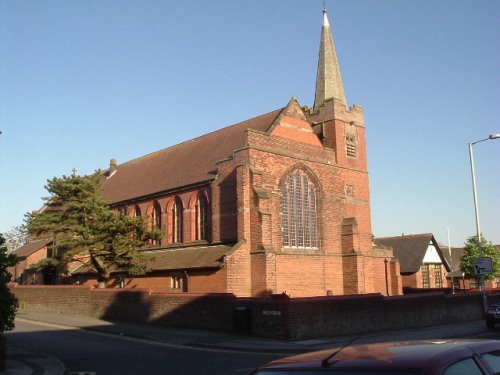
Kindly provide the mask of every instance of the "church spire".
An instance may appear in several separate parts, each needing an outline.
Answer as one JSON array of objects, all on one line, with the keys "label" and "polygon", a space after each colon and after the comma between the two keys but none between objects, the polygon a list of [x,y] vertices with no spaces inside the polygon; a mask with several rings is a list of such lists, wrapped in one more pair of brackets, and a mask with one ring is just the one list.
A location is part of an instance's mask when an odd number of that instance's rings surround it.
[{"label": "church spire", "polygon": [[323,23],[321,36],[319,57],[317,75],[314,108],[318,108],[324,104],[325,100],[333,98],[340,100],[347,108],[347,103],[344,90],[338,61],[332,33],[327,15],[326,7],[325,5],[323,12]]}]

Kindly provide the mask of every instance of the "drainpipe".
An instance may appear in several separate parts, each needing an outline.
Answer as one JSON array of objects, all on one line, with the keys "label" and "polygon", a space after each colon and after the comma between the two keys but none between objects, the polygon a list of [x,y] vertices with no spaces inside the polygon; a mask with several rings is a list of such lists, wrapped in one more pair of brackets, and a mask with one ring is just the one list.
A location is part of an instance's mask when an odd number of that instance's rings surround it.
[{"label": "drainpipe", "polygon": [[388,264],[389,260],[386,258],[384,259],[385,267],[385,273],[386,289],[386,293],[388,297],[389,295],[389,281],[388,268]]}]

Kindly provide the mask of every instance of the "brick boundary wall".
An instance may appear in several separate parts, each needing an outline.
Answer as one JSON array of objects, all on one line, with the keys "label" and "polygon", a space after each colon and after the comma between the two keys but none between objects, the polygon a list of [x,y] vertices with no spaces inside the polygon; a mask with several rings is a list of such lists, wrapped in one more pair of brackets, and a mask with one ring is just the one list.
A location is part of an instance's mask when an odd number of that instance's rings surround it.
[{"label": "brick boundary wall", "polygon": [[184,328],[206,329],[220,331],[232,331],[232,307],[235,297],[231,294],[189,294],[185,293],[173,294],[156,293],[143,289],[97,289],[85,286],[16,286],[10,288],[19,300],[19,310],[62,313],[89,316],[111,321],[123,321],[137,323],[149,323]]},{"label": "brick boundary wall", "polygon": [[[19,300],[19,310],[62,313],[89,316],[111,321],[123,321],[161,325],[182,328],[200,329],[247,334],[264,337],[291,340],[349,335],[380,331],[423,327],[483,319],[482,295],[477,292],[447,294],[440,292],[402,296],[385,297],[379,294],[294,298],[283,295],[275,295],[265,298],[239,298],[231,294],[193,294],[189,293],[169,294],[137,289],[96,289],[84,286],[20,286],[14,285],[10,288]],[[500,292],[489,292],[488,301],[500,300]]]},{"label": "brick boundary wall", "polygon": [[6,340],[4,335],[2,334],[4,333],[0,333],[0,372],[1,374],[4,370],[5,372],[6,362]]}]

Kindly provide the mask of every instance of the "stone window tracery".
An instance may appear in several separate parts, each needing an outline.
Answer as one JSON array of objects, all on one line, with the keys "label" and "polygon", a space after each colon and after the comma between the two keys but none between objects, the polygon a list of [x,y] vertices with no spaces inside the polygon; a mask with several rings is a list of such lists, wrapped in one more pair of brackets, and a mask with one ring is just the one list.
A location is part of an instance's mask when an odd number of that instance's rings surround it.
[{"label": "stone window tracery", "polygon": [[316,187],[304,171],[299,169],[292,172],[285,180],[281,187],[282,201],[282,224],[283,246],[291,248],[318,248],[317,223],[317,200]]}]

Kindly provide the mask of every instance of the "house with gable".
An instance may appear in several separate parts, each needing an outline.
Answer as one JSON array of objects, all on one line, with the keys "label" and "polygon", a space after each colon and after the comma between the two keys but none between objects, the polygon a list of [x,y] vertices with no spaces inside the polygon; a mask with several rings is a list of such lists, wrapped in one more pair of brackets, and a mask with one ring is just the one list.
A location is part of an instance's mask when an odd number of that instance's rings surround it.
[{"label": "house with gable", "polygon": [[20,284],[24,284],[37,285],[41,284],[50,285],[56,282],[56,276],[55,269],[51,267],[48,267],[39,271],[31,267],[36,264],[41,260],[52,257],[52,252],[50,246],[53,240],[41,239],[30,241],[26,244],[14,250],[12,253],[18,260],[18,264],[9,268],[13,281]]},{"label": "house with gable", "polygon": [[431,232],[426,234],[404,235],[393,237],[385,237],[375,238],[374,242],[378,245],[393,249],[394,255],[399,261],[401,274],[403,281],[403,288],[420,288],[424,289],[435,288],[444,288],[448,287],[447,278],[448,274],[451,270],[449,259],[442,251]]},{"label": "house with gable", "polygon": [[[451,269],[447,276],[449,284],[454,287],[454,290],[470,290],[479,289],[480,284],[478,283],[478,279],[474,278],[466,278],[465,274],[462,270],[462,257],[465,251],[465,247],[449,247],[449,253],[444,252],[445,256],[447,255],[447,259],[450,259]],[[500,288],[500,276],[490,280],[485,279],[485,288],[488,290]],[[500,245],[494,245],[495,249],[500,252]]]},{"label": "house with gable", "polygon": [[[131,216],[147,216],[150,225],[163,229],[164,237],[151,243],[144,251],[153,256],[150,272],[143,276],[131,276],[116,272],[108,286],[121,286],[127,288],[144,288],[167,293],[189,292],[196,293],[221,292],[244,296],[256,296],[285,293],[293,297],[377,293],[397,295],[402,293],[399,264],[391,249],[373,245],[372,236],[369,179],[363,109],[357,105],[348,107],[327,14],[324,10],[314,107],[303,106],[294,97],[282,108],[124,163],[111,159],[109,167],[104,173],[104,194],[112,208]],[[74,281],[83,284],[96,285],[95,275],[84,265],[70,271]]]}]

